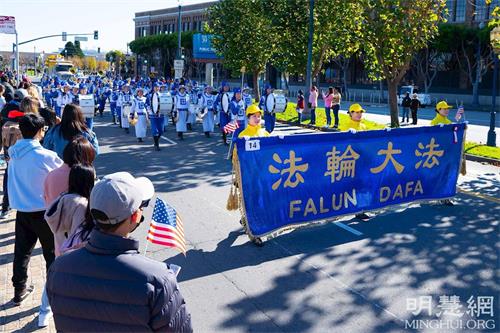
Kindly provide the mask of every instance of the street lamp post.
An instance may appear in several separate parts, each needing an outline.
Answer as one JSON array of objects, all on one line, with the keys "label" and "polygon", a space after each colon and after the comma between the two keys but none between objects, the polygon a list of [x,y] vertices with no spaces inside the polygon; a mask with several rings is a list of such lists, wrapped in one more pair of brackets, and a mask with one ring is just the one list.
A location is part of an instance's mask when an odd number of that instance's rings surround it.
[{"label": "street lamp post", "polygon": [[495,27],[490,33],[490,41],[494,50],[493,54],[494,60],[494,65],[492,95],[492,108],[490,114],[490,127],[488,133],[487,141],[487,145],[492,147],[496,146],[495,117],[496,119],[496,98],[497,88],[499,60],[500,48],[498,45],[500,42],[500,27]]},{"label": "street lamp post", "polygon": [[178,0],[178,43],[177,54],[176,59],[180,60],[181,58],[181,2],[182,1]]},{"label": "street lamp post", "polygon": [[308,48],[307,60],[306,77],[306,86],[305,97],[306,101],[305,106],[306,104],[306,110],[309,112],[308,102],[309,100],[310,91],[312,83],[312,46],[313,40],[314,18],[313,14],[314,8],[314,0],[310,0],[309,7],[310,8],[309,13],[309,25]]}]

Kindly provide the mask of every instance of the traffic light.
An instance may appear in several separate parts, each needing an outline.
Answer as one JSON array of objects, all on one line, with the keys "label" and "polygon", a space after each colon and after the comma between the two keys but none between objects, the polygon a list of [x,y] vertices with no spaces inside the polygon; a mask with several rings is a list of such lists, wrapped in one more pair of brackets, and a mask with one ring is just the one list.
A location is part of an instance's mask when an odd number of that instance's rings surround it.
[{"label": "traffic light", "polygon": [[62,41],[67,41],[67,32],[62,32]]},{"label": "traffic light", "polygon": [[97,48],[97,53],[100,53],[100,47]]},{"label": "traffic light", "polygon": [[185,48],[183,47],[181,47],[181,58],[184,59],[185,57]]},{"label": "traffic light", "polygon": [[98,32],[96,29],[94,32],[94,39],[97,40],[98,40]]}]

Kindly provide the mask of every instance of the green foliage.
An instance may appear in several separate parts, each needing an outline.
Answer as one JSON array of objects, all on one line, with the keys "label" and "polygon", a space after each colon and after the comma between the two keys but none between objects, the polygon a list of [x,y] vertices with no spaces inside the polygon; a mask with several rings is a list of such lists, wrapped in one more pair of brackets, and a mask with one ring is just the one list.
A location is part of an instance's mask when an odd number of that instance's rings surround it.
[{"label": "green foliage", "polygon": [[492,147],[472,142],[466,142],[464,152],[467,154],[486,157],[494,159],[500,160],[500,147]]},{"label": "green foliage", "polygon": [[78,56],[78,52],[73,42],[69,41],[65,44],[65,46],[63,50],[62,50],[60,54],[67,57],[71,57]]},{"label": "green foliage", "polygon": [[208,13],[211,24],[208,28],[207,32],[215,35],[212,41],[216,50],[220,53],[224,55],[224,65],[238,73],[243,66],[250,71],[259,73],[264,69],[272,54],[278,36],[276,31],[265,14],[265,9],[261,0],[223,0],[218,2],[209,8]]},{"label": "green foliage", "polygon": [[83,58],[84,56],[84,54],[82,50],[81,49],[80,41],[75,41],[74,46],[75,46],[76,56],[79,56],[77,57]]}]

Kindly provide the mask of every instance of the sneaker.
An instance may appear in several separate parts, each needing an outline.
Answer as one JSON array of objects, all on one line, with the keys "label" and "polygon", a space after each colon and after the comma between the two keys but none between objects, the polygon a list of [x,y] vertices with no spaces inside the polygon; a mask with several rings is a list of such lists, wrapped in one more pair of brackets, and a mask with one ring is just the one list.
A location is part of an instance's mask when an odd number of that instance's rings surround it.
[{"label": "sneaker", "polygon": [[3,211],[1,212],[0,217],[1,220],[6,219],[7,219],[12,211],[13,210],[9,209],[5,211]]},{"label": "sneaker", "polygon": [[52,311],[48,311],[50,312],[39,313],[38,320],[38,327],[41,328],[47,327],[49,324],[50,320],[53,316],[53,315]]},{"label": "sneaker", "polygon": [[13,300],[12,298],[12,302],[14,303],[14,305],[18,306],[34,291],[34,287],[35,286],[31,285],[30,286],[19,292],[16,291]]}]

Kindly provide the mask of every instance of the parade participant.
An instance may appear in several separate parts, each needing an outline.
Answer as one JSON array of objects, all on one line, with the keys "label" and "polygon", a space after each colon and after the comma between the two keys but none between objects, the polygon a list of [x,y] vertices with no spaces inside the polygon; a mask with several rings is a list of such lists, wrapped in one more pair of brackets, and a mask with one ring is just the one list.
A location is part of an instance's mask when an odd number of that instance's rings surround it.
[{"label": "parade participant", "polygon": [[116,124],[118,119],[119,122],[119,120],[117,110],[117,103],[119,95],[119,92],[116,84],[114,82],[112,92],[110,96],[110,108],[112,115],[113,120],[113,124]]},{"label": "parade participant", "polygon": [[247,126],[244,130],[240,132],[238,136],[239,138],[246,137],[267,137],[271,134],[261,127],[261,123],[262,111],[257,105],[252,105],[247,108],[246,112],[247,120]]},{"label": "parade participant", "polygon": [[[80,105],[79,96],[80,95],[87,95],[87,86],[84,84],[80,84],[79,87],[79,93],[76,98],[75,100],[74,98],[73,104],[78,105]],[[85,122],[88,129],[93,130],[93,118],[91,117],[85,117]]]},{"label": "parade participant", "polygon": [[122,92],[120,93],[117,105],[119,105],[121,109],[121,127],[124,128],[126,133],[128,134],[129,132],[129,126],[130,108],[132,104],[133,95],[130,91],[130,87],[129,84],[125,84],[122,88]]},{"label": "parade participant", "polygon": [[48,107],[53,108],[54,106],[52,103],[51,94],[52,96],[52,88],[51,84],[48,84],[48,85],[44,87],[43,92],[43,96]]},{"label": "parade participant", "polygon": [[245,113],[245,104],[242,99],[241,92],[241,88],[234,88],[233,92],[234,94],[233,99],[230,104],[229,108],[232,120],[233,121],[237,121],[238,127],[233,134],[234,137],[238,137],[238,135],[245,127],[246,118]]},{"label": "parade participant", "polygon": [[266,104],[267,98],[272,92],[272,88],[270,84],[266,84],[264,88],[265,92],[263,96],[261,96],[259,103],[259,108],[264,111],[264,118],[266,131],[270,133],[274,130],[276,119],[276,115],[271,111],[267,110],[267,106]]},{"label": "parade participant", "polygon": [[215,123],[219,125],[220,129],[222,132],[222,138],[223,142],[227,145],[227,135],[224,131],[224,126],[228,124],[230,121],[230,115],[225,112],[224,111],[222,107],[222,98],[224,94],[228,93],[230,88],[228,84],[224,81],[222,83],[222,87],[216,99],[215,106],[216,115],[215,116]]},{"label": "parade participant", "polygon": [[156,151],[160,150],[159,146],[159,142],[160,138],[163,133],[164,125],[164,115],[160,113],[160,94],[159,96],[160,83],[156,82],[153,87],[153,90],[150,96],[148,106],[149,104],[149,118],[151,122],[151,129],[154,141],[154,146]]},{"label": "parade participant", "polygon": [[147,100],[143,93],[143,88],[138,86],[137,91],[137,96],[133,99],[131,109],[130,111],[131,117],[137,116],[137,121],[135,125],[135,132],[138,142],[143,142],[143,138],[147,137],[146,136],[147,128],[147,111],[146,106]]},{"label": "parade participant", "polygon": [[[57,116],[62,116],[62,113],[64,110],[65,105],[69,104],[73,102],[73,98],[71,93],[70,92],[70,86],[68,82],[65,82],[63,86],[63,93],[59,94],[57,99],[56,102],[59,107],[61,111],[61,113]],[[56,109],[56,114],[57,114],[57,110]]]},{"label": "parade participant", "polygon": [[72,88],[71,93],[72,99],[72,103],[75,104],[79,105],[79,96],[78,98],[79,92],[79,87],[78,85],[74,85]]},{"label": "parade participant", "polygon": [[250,88],[246,85],[245,85],[242,91],[242,100],[244,101],[245,107],[245,111],[249,106],[253,104],[253,98],[251,94],[248,92],[250,92]]},{"label": "parade participant", "polygon": [[176,130],[178,134],[179,139],[183,141],[183,133],[187,131],[187,126],[186,126],[188,114],[188,108],[189,98],[190,98],[188,94],[186,94],[186,90],[184,86],[180,85],[177,93],[175,97],[175,101],[174,106],[176,114],[177,112]]},{"label": "parade participant", "polygon": [[192,84],[188,84],[188,90],[187,92],[190,98],[189,99],[189,112],[187,124],[187,129],[189,130],[193,130],[194,126],[196,123],[196,117],[199,99],[198,100],[198,95],[197,91],[195,91],[191,85]]},{"label": "parade participant", "polygon": [[61,91],[61,85],[59,81],[55,81],[54,84],[51,89],[51,104],[54,108],[57,116],[60,117],[61,117],[61,109],[57,102],[57,100],[59,96],[62,92]]},{"label": "parade participant", "polygon": [[451,124],[452,122],[447,118],[450,110],[453,107],[450,105],[448,105],[446,101],[441,101],[436,104],[436,115],[434,119],[430,123],[432,126],[442,124]]},{"label": "parade participant", "polygon": [[365,111],[361,106],[360,104],[357,103],[353,104],[349,107],[349,112],[350,120],[345,129],[353,129],[357,131],[363,131],[367,129],[365,125],[361,122],[362,118],[362,116]]},{"label": "parade participant", "polygon": [[216,97],[212,92],[212,86],[207,86],[202,96],[202,112],[203,130],[206,137],[210,137],[210,133],[214,131],[214,108]]},{"label": "parade participant", "polygon": [[139,242],[129,235],[144,221],[143,210],[154,195],[154,186],[148,178],[135,178],[125,171],[106,176],[93,187],[89,201],[90,211],[96,226],[90,235],[90,239],[84,247],[61,256],[55,261],[48,274],[47,281],[47,291],[53,310],[56,330],[62,332],[192,332],[191,318],[177,283],[175,275],[164,262],[157,262],[139,254]]}]

